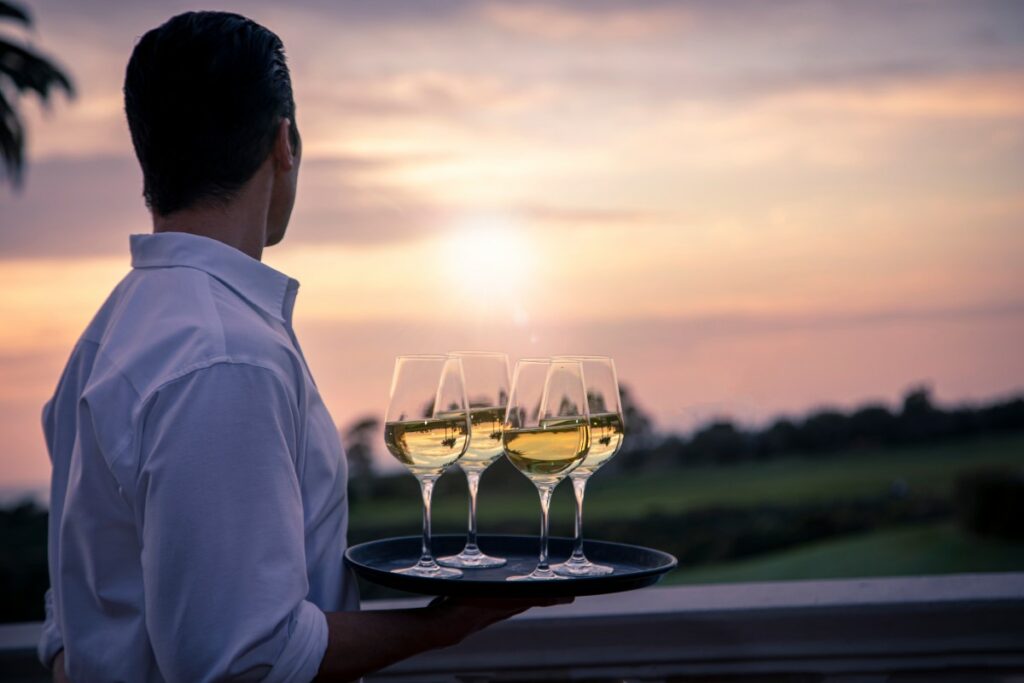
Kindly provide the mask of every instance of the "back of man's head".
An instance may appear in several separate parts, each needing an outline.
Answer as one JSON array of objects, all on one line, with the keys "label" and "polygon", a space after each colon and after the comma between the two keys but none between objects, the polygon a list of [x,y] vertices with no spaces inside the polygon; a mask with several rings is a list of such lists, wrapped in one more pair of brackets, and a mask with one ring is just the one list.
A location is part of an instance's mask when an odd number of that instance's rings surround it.
[{"label": "back of man's head", "polygon": [[278,125],[285,117],[290,121],[293,147],[298,147],[294,100],[282,42],[273,32],[240,15],[221,12],[187,12],[146,33],[134,48],[127,69],[124,87],[125,108],[135,150],[143,171],[145,203],[159,216],[200,204],[213,204],[229,200],[242,185],[251,178],[270,153]]}]

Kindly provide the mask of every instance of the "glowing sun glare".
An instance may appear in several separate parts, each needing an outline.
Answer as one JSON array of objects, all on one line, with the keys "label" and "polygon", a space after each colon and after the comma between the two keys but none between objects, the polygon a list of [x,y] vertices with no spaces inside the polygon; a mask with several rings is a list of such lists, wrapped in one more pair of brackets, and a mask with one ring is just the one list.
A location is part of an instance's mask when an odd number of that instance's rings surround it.
[{"label": "glowing sun glare", "polygon": [[446,238],[444,245],[449,272],[461,292],[479,302],[489,301],[504,306],[511,306],[516,312],[524,310],[525,291],[533,265],[533,253],[521,228],[506,217],[487,216],[468,220]]}]

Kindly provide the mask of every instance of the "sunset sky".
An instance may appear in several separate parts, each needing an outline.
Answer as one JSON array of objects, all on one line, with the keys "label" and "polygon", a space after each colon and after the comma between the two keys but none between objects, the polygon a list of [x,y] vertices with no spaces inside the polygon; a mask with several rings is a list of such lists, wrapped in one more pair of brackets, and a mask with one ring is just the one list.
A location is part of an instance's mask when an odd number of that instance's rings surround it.
[{"label": "sunset sky", "polygon": [[[613,355],[622,378],[663,430],[684,429],[721,414],[752,424],[824,405],[847,407],[872,399],[894,404],[909,385],[929,383],[943,402],[980,401],[1024,391],[1024,5],[1019,2],[865,1],[523,2],[308,0],[304,2],[217,2],[216,8],[243,12],[281,35],[290,59],[304,150],[297,205],[285,243],[264,253],[264,262],[302,281],[295,325],[326,401],[339,425],[384,408],[395,354],[495,348],[517,356],[572,352]],[[31,487],[50,473],[37,417],[79,332],[128,266],[127,235],[151,229],[122,109],[121,83],[131,47],[144,32],[195,3],[48,0],[28,3],[37,28],[22,37],[69,69],[80,93],[72,102],[58,95],[47,112],[26,99],[29,170],[22,192],[0,191],[0,487]]]}]

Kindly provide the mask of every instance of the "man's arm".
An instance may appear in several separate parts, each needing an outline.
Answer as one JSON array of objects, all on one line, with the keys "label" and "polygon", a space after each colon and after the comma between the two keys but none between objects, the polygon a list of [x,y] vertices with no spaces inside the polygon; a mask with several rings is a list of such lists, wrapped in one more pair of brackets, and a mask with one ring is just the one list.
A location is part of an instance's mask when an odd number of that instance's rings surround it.
[{"label": "man's arm", "polygon": [[268,682],[313,679],[328,641],[325,614],[305,598],[308,592],[303,505],[295,463],[299,434],[298,406],[280,378],[270,370],[249,364],[222,363],[196,370],[161,387],[149,403],[142,437],[135,505],[140,533],[146,628],[160,674],[168,681],[203,681],[251,678]]}]

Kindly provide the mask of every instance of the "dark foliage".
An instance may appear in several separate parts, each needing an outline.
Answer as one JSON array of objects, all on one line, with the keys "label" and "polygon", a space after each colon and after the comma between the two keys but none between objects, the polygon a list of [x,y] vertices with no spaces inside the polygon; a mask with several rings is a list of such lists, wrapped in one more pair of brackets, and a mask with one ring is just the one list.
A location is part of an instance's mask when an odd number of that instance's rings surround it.
[{"label": "dark foliage", "polygon": [[4,595],[0,609],[0,622],[43,620],[43,595],[49,584],[47,570],[47,512],[33,503],[26,502],[7,509],[0,509],[0,586]]},{"label": "dark foliage", "polygon": [[747,429],[725,420],[718,420],[699,429],[690,436],[670,435],[647,447],[634,450],[628,459],[630,469],[656,469],[672,466],[719,464],[723,465],[754,460],[765,460],[780,456],[827,457],[832,454],[863,448],[914,445],[986,434],[1024,431],[1024,398],[1019,397],[979,407],[962,406],[948,409],[935,405],[927,388],[915,387],[908,392],[898,413],[878,404],[865,405],[848,414],[829,408],[816,411],[801,419],[781,418],[762,429]]},{"label": "dark foliage", "polygon": [[1009,469],[984,469],[967,472],[958,477],[956,483],[956,501],[960,519],[967,530],[980,536],[1024,542],[1024,471]]}]

